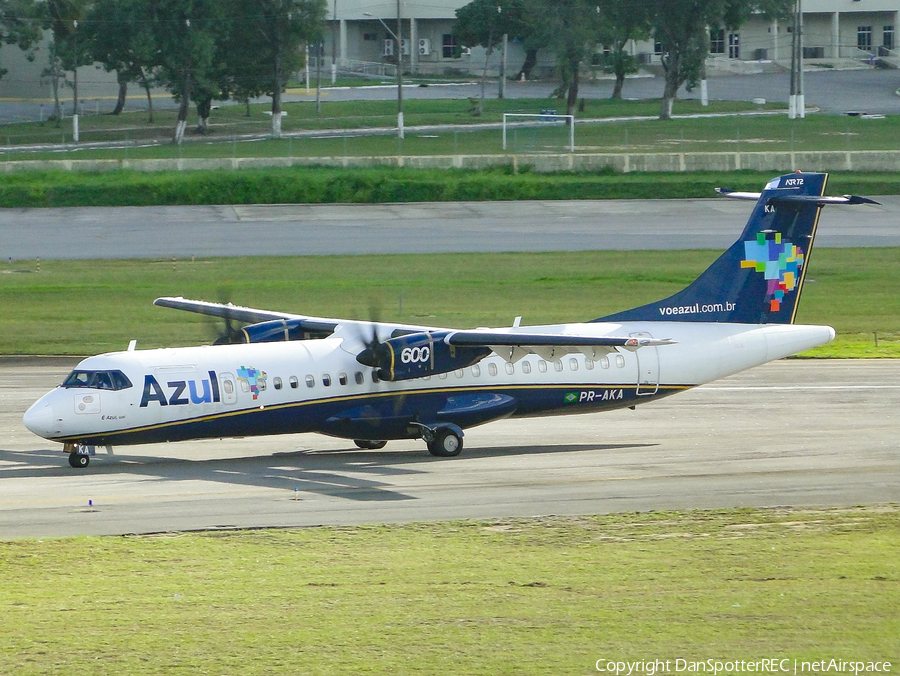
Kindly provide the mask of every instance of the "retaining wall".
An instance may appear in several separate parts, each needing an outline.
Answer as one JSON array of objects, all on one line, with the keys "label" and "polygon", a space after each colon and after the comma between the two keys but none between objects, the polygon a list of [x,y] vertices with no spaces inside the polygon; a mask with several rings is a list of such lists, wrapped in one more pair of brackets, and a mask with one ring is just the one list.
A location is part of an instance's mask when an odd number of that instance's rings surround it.
[{"label": "retaining wall", "polygon": [[235,170],[240,169],[302,166],[359,167],[394,166],[446,169],[477,169],[500,166],[526,167],[538,172],[574,171],[585,172],[608,168],[624,173],[635,172],[672,172],[703,171],[724,172],[743,169],[778,172],[801,169],[805,171],[900,171],[900,150],[891,151],[755,152],[555,154],[412,156],[350,157],[274,157],[75,160],[21,160],[0,162],[0,172],[9,173],[32,170],[54,170],[88,172],[102,172],[126,169],[149,172],[172,170],[185,171],[209,169]]}]

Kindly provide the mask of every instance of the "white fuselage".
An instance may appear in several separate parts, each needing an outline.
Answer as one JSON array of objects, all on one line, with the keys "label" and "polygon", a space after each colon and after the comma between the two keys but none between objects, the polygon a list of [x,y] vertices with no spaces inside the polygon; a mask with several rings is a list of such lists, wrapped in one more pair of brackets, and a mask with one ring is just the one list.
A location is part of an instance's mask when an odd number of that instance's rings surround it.
[{"label": "white fuselage", "polygon": [[[631,322],[620,324],[596,323],[527,327],[531,332],[605,336],[640,336],[674,340],[674,344],[597,354],[573,353],[549,362],[532,353],[511,364],[495,354],[472,366],[443,374],[398,382],[385,382],[373,377],[375,370],[357,363],[356,352],[339,337],[299,341],[127,351],[104,354],[84,359],[76,368],[87,371],[120,371],[132,385],[118,389],[61,386],[42,397],[24,415],[25,426],[42,437],[62,442],[116,445],[171,440],[300,432],[316,432],[353,438],[397,438],[405,436],[405,420],[448,419],[462,427],[508,416],[565,414],[632,406],[719,378],[829,342],[835,334],[831,327],[781,324],[756,325],[679,322]],[[504,405],[492,403],[490,396],[512,402]]]}]

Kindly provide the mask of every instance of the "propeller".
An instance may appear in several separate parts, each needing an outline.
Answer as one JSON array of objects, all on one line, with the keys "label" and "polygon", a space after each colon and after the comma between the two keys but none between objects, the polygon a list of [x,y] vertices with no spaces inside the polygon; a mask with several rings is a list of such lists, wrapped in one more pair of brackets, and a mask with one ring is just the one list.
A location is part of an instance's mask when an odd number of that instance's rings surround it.
[{"label": "propeller", "polygon": [[[239,344],[247,342],[244,334],[240,328],[236,326],[234,317],[226,314],[223,324],[219,326],[218,322],[213,322],[214,331],[215,337],[213,341],[213,345],[218,345]],[[221,288],[217,294],[219,303],[230,306],[232,305],[231,298],[231,290],[228,288]]]},{"label": "propeller", "polygon": [[390,363],[391,353],[390,348],[383,344],[378,335],[377,327],[380,321],[380,305],[373,300],[369,304],[369,314],[370,322],[368,326],[371,330],[370,336],[361,335],[366,331],[360,324],[360,338],[365,347],[362,351],[357,354],[356,358],[359,363],[374,368],[383,368]]}]

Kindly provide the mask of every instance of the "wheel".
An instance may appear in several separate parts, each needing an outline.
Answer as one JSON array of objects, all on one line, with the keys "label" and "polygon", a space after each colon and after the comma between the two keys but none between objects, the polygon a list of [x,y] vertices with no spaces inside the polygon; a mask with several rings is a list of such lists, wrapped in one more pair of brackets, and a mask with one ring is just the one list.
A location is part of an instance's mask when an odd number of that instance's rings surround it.
[{"label": "wheel", "polygon": [[69,453],[68,459],[70,466],[74,468],[81,469],[88,467],[90,460],[89,455],[75,452]]},{"label": "wheel", "polygon": [[382,440],[371,440],[357,439],[353,441],[357,447],[361,449],[372,450],[377,450],[385,447],[387,442],[388,441]]},{"label": "wheel", "polygon": [[462,450],[463,444],[462,439],[452,429],[440,429],[436,432],[432,441],[428,442],[428,449],[431,454],[438,457],[451,457],[459,455]]}]

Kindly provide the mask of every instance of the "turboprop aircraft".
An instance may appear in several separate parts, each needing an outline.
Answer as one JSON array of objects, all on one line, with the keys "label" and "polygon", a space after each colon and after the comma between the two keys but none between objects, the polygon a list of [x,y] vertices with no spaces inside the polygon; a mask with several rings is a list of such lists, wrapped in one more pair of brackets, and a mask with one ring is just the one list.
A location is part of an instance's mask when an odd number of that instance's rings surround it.
[{"label": "turboprop aircraft", "polygon": [[156,299],[156,305],[204,314],[247,324],[222,344],[137,351],[133,341],[128,350],[85,358],[59,387],[40,398],[23,416],[26,427],[43,438],[63,443],[72,467],[87,468],[96,447],[196,439],[311,432],[350,439],[360,448],[379,449],[390,439],[423,439],[432,455],[447,457],[461,453],[464,429],[508,417],[572,414],[632,407],[829,342],[835,336],[832,327],[794,324],[822,206],[876,203],[863,197],[824,197],[827,174],[798,172],[770,180],[760,194],[720,190],[724,196],[757,202],[739,239],[690,285],[667,299],[582,323],[523,327],[517,318],[511,327],[467,330],[314,317],[169,297]]}]

